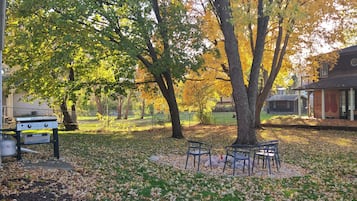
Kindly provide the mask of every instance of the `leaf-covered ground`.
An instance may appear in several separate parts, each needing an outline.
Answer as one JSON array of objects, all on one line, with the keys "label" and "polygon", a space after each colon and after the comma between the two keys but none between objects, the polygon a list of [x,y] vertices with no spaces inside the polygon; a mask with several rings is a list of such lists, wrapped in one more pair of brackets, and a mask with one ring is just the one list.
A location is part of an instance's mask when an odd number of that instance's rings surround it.
[{"label": "leaf-covered ground", "polygon": [[[42,154],[25,154],[23,162],[18,162],[12,158],[5,158],[0,174],[0,200],[151,200],[357,200],[357,133],[342,131],[324,131],[301,129],[290,129],[269,128],[258,131],[259,140],[279,139],[281,160],[286,164],[303,168],[307,172],[302,176],[291,177],[282,179],[254,176],[232,176],[228,173],[219,175],[199,173],[193,170],[183,170],[170,165],[153,162],[149,158],[154,155],[184,155],[186,150],[186,141],[170,138],[170,129],[160,129],[148,131],[100,134],[72,133],[60,132],[60,148],[61,160],[69,163],[73,166],[73,170],[30,168],[24,168],[24,162],[29,161],[35,162],[52,158],[52,150],[50,145],[41,145],[28,147],[37,150]],[[236,127],[194,126],[184,129],[185,138],[196,139],[213,144],[213,152],[218,155],[224,153],[223,147],[232,143],[235,138]]]},{"label": "leaf-covered ground", "polygon": [[264,125],[286,126],[302,126],[314,128],[318,127],[319,128],[333,127],[340,130],[346,129],[344,130],[353,130],[355,131],[357,127],[357,122],[346,119],[319,119],[308,117],[302,117],[294,115],[286,115],[284,116],[276,116],[262,121],[263,126]]}]

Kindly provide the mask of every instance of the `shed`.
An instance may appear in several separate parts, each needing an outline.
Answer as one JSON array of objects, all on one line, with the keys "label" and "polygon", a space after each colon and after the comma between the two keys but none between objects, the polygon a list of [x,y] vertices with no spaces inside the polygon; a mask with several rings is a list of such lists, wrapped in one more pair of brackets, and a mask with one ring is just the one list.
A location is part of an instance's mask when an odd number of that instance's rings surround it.
[{"label": "shed", "polygon": [[[286,94],[282,95],[274,95],[267,99],[268,107],[267,106],[267,111],[268,113],[279,114],[298,114],[298,105],[299,95],[295,94]],[[305,95],[301,95],[302,109],[302,113],[306,113],[307,111],[307,98]]]}]

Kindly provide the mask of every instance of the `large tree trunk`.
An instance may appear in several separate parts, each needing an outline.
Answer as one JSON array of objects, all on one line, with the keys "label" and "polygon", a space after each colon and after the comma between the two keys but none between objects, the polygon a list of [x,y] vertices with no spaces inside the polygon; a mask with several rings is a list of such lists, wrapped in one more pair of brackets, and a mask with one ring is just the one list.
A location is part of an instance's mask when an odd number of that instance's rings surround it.
[{"label": "large tree trunk", "polygon": [[117,113],[117,119],[121,119],[122,117],[122,113],[123,101],[123,97],[120,95],[118,98]]},{"label": "large tree trunk", "polygon": [[269,76],[268,76],[266,71],[263,71],[264,83],[265,81],[264,86],[261,93],[259,94],[257,102],[257,107],[256,116],[258,116],[259,114],[259,121],[256,121],[255,126],[256,127],[260,127],[260,112],[264,104],[264,102],[268,96],[275,80],[282,66],[284,56],[285,56],[290,36],[290,32],[287,32],[284,37],[283,34],[283,19],[282,17],[279,21],[279,26],[278,37],[277,37],[275,46],[274,55]]},{"label": "large tree trunk", "polygon": [[66,130],[70,131],[77,130],[78,128],[78,124],[74,121],[73,120],[71,116],[68,111],[67,106],[65,102],[65,100],[61,103],[60,107],[63,115],[63,123],[65,127]]},{"label": "large tree trunk", "polygon": [[100,115],[104,115],[104,110],[102,102],[100,97],[96,95],[95,95],[94,99],[95,99],[97,110],[97,111]]},{"label": "large tree trunk", "polygon": [[[65,97],[62,102],[62,103],[60,107],[64,117],[63,122],[64,125],[66,130],[74,130],[78,129],[78,127],[76,113],[75,102],[71,107],[71,115],[68,111],[67,105],[66,103],[67,97]],[[74,72],[73,68],[70,68],[69,71],[69,81],[72,82],[74,81]]]},{"label": "large tree trunk", "polygon": [[128,119],[129,111],[131,104],[131,99],[132,91],[130,90],[127,97],[127,101],[124,117],[124,119]]},{"label": "large tree trunk", "polygon": [[180,139],[184,137],[182,133],[182,128],[181,128],[179,112],[177,103],[175,95],[174,88],[171,76],[169,72],[164,72],[159,76],[155,76],[155,79],[164,97],[167,102],[169,107],[170,115],[172,126],[172,137]]},{"label": "large tree trunk", "polygon": [[72,104],[71,109],[71,114],[72,120],[73,122],[77,122],[76,106],[75,104]]},{"label": "large tree trunk", "polygon": [[[163,95],[169,107],[171,121],[172,127],[172,137],[175,138],[179,139],[184,138],[181,127],[180,120],[179,111],[176,99],[175,94],[172,78],[170,73],[169,70],[166,71],[158,75],[152,72],[152,76],[153,75],[155,80],[159,87],[161,92]],[[138,58],[145,64],[143,65],[147,66],[149,70],[153,67],[151,63],[142,56],[138,54]],[[148,45],[151,47],[148,49],[153,49],[149,42],[148,41]],[[153,59],[157,61],[157,58]]]},{"label": "large tree trunk", "polygon": [[256,144],[256,135],[255,130],[252,126],[254,116],[252,116],[249,110],[249,102],[248,97],[247,90],[244,84],[242,69],[238,47],[238,42],[234,33],[234,28],[231,22],[231,13],[229,5],[229,0],[225,0],[221,1],[217,0],[213,2],[213,3],[220,21],[221,28],[224,35],[225,41],[225,49],[228,60],[229,68],[229,72],[231,83],[233,90],[233,98],[235,105],[237,125],[238,125],[237,132],[237,139],[233,144]]},{"label": "large tree trunk", "polygon": [[144,119],[145,113],[145,99],[143,99],[142,102],[141,110],[141,114],[140,119]]},{"label": "large tree trunk", "polygon": [[256,144],[257,141],[255,129],[255,119],[256,103],[258,92],[258,81],[260,68],[264,47],[266,33],[269,17],[264,15],[263,0],[259,0],[258,5],[258,21],[256,42],[253,48],[253,60],[249,80],[249,86],[245,88],[241,60],[240,62],[239,45],[234,31],[234,27],[232,23],[232,15],[229,0],[216,0],[211,2],[215,9],[217,16],[219,19],[221,27],[225,40],[225,49],[228,60],[229,68],[229,72],[231,83],[233,90],[233,97],[237,114],[237,123],[238,127],[237,132],[237,140],[232,144]]},{"label": "large tree trunk", "polygon": [[260,119],[261,110],[264,104],[265,100],[265,99],[258,98],[256,107],[255,118],[255,128],[260,128],[261,126],[261,117]]},{"label": "large tree trunk", "polygon": [[[264,91],[264,88],[266,85],[268,77],[268,72],[264,69],[262,67],[262,77],[261,86],[257,100],[256,110],[255,115],[255,127],[257,128],[261,128],[261,119],[260,117],[261,111],[264,105],[266,98],[270,92],[270,90],[266,91]],[[266,93],[268,94],[263,94]]]},{"label": "large tree trunk", "polygon": [[143,62],[143,63],[151,73],[154,77],[154,78],[160,89],[160,90],[168,104],[169,108],[172,126],[172,138],[184,138],[180,122],[179,112],[174,90],[173,83],[169,68],[167,68],[164,71],[165,68],[163,63],[168,63],[167,61],[163,62],[159,62],[160,58],[158,57],[163,57],[170,55],[170,44],[169,40],[168,31],[166,27],[166,23],[160,14],[160,8],[159,10],[158,0],[151,1],[155,16],[160,28],[160,34],[163,39],[163,52],[158,56],[153,44],[149,36],[147,39],[147,49],[149,53],[150,57],[152,61],[150,61],[142,55],[137,55],[138,59]]}]

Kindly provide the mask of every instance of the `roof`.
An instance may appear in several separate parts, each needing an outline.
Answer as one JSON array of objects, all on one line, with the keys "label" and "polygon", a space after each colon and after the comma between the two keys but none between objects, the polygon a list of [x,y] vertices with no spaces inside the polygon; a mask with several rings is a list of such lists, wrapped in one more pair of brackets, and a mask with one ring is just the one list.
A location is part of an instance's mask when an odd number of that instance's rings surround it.
[{"label": "roof", "polygon": [[311,90],[318,89],[342,89],[357,88],[357,75],[355,74],[348,76],[342,76],[330,77],[323,79],[322,79],[317,82],[312,83],[298,88],[295,90],[304,90],[313,89]]},{"label": "roof", "polygon": [[[350,67],[349,61],[346,61],[342,62],[340,58],[338,62],[338,67],[334,68],[333,70],[329,71],[329,76],[326,78],[320,79],[319,81],[303,86],[297,88],[294,90],[304,90],[327,89],[342,89],[357,88],[357,68],[353,67]],[[357,58],[357,45],[355,45],[339,50],[339,54],[342,55],[349,55],[348,57],[347,59],[351,59],[350,57],[356,57],[354,56],[355,54]]]},{"label": "roof", "polygon": [[[298,99],[298,95],[296,94],[287,94],[285,95],[274,95],[267,99],[268,102],[273,101],[296,101]],[[303,95],[301,95],[302,98],[307,98]]]},{"label": "roof", "polygon": [[341,49],[339,53],[342,54],[356,53],[357,51],[357,45],[353,45],[355,46],[346,47],[348,48]]}]

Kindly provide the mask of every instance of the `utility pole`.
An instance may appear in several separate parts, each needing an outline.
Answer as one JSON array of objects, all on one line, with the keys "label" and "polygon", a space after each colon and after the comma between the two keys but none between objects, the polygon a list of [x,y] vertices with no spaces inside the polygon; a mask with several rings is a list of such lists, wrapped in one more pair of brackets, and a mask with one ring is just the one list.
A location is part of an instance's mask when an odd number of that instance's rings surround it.
[{"label": "utility pole", "polygon": [[[3,113],[2,94],[2,78],[3,74],[2,65],[2,54],[4,47],[5,28],[6,8],[6,0],[0,0],[0,104],[1,108],[0,115],[0,129],[2,129],[3,125],[2,126],[3,118]],[[0,134],[0,169],[2,166],[1,155],[2,136],[2,131]]]}]

